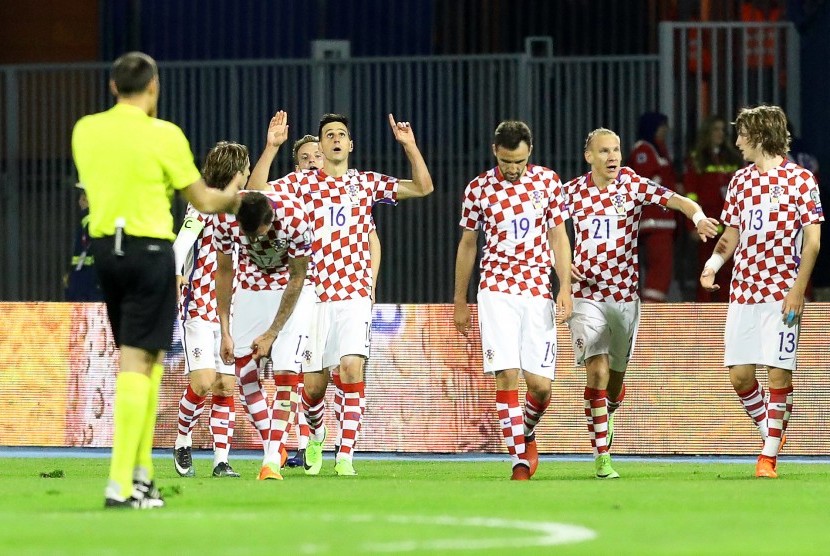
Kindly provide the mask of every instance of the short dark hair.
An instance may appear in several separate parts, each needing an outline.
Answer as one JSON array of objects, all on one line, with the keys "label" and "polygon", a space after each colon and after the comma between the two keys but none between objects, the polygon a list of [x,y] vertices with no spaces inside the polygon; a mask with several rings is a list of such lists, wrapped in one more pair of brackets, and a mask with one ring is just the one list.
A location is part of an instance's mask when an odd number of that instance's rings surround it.
[{"label": "short dark hair", "polygon": [[202,171],[203,178],[208,186],[222,190],[228,185],[238,172],[244,172],[250,164],[247,146],[237,143],[225,141],[220,141],[207,153]]},{"label": "short dark hair", "polygon": [[153,78],[158,75],[158,69],[155,60],[144,52],[129,52],[116,59],[111,68],[110,77],[119,96],[130,96],[145,91]]},{"label": "short dark hair", "polygon": [[515,150],[520,144],[523,140],[530,147],[532,147],[532,135],[529,126],[525,123],[521,121],[508,120],[500,123],[495,130],[493,142],[496,147],[502,147],[509,150]]},{"label": "short dark hair", "polygon": [[342,123],[346,128],[348,133],[349,129],[349,121],[348,117],[342,114],[328,113],[323,115],[320,121],[318,129],[318,137],[322,137],[322,130],[325,125],[336,122]]},{"label": "short dark hair", "polygon": [[242,232],[247,235],[255,235],[257,230],[263,225],[269,225],[273,222],[274,214],[273,207],[269,199],[261,193],[254,191],[247,191],[242,196],[240,206],[236,216],[241,228]]},{"label": "short dark hair", "polygon": [[299,165],[298,154],[299,149],[304,145],[312,142],[317,143],[319,142],[319,138],[313,135],[307,134],[301,138],[296,141],[293,146],[293,158],[295,165]]}]

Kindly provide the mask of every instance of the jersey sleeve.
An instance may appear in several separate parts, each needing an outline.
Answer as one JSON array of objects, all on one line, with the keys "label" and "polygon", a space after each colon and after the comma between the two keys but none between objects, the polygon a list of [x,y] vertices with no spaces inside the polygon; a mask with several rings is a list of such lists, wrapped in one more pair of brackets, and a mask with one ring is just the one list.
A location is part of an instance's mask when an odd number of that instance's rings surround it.
[{"label": "jersey sleeve", "polygon": [[637,176],[633,181],[635,185],[638,196],[642,203],[647,204],[655,204],[665,207],[674,194],[673,191],[649,179],[646,179],[641,176]]},{"label": "jersey sleeve", "polygon": [[721,216],[721,220],[724,226],[740,229],[740,212],[737,206],[736,199],[736,186],[738,174],[736,173],[729,182],[727,189],[723,210]]},{"label": "jersey sleeve", "polygon": [[479,184],[474,180],[468,184],[465,190],[462,206],[462,213],[459,225],[463,228],[470,230],[477,230],[481,228],[481,220],[482,218],[479,201],[481,189]]},{"label": "jersey sleeve", "polygon": [[205,215],[197,211],[190,205],[188,205],[186,215],[181,228],[178,233],[173,245],[173,249],[175,258],[176,272],[180,273],[185,263],[188,254],[205,226]]},{"label": "jersey sleeve", "polygon": [[311,246],[312,242],[311,231],[308,218],[302,207],[297,203],[286,203],[281,205],[283,213],[280,217],[285,224],[285,230],[288,237],[288,256],[292,258],[311,257]]},{"label": "jersey sleeve", "polygon": [[384,203],[397,204],[399,181],[397,178],[374,172],[365,172],[363,174],[367,184],[371,186],[373,203]]},{"label": "jersey sleeve", "polygon": [[233,236],[232,223],[228,220],[235,217],[224,214],[219,214],[214,216],[216,223],[214,230],[214,235],[213,239],[214,247],[220,252],[226,254],[232,254],[234,240]]},{"label": "jersey sleeve", "polygon": [[800,224],[803,226],[820,223],[824,221],[823,210],[820,197],[820,191],[817,183],[812,173],[806,170],[800,175],[801,184],[799,188],[799,197],[798,208]]},{"label": "jersey sleeve", "polygon": [[563,223],[570,218],[564,198],[564,189],[562,183],[557,174],[553,173],[550,183],[550,200],[548,208],[547,222],[549,230]]}]

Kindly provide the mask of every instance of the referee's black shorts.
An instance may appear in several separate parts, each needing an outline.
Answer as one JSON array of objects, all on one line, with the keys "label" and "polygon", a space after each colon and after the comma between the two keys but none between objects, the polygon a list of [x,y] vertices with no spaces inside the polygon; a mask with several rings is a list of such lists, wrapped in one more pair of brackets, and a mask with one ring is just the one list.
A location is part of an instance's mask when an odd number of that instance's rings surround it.
[{"label": "referee's black shorts", "polygon": [[175,262],[171,241],[153,238],[125,236],[122,241],[122,250],[124,254],[119,256],[114,253],[114,236],[93,239],[91,247],[113,334],[117,345],[139,348],[149,351],[170,350],[177,302]]}]

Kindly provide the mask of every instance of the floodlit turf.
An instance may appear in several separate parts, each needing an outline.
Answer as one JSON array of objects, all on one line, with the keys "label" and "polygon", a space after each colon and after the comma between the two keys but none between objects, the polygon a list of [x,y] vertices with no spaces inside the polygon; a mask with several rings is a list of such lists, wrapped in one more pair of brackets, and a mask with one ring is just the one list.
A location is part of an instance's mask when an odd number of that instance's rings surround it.
[{"label": "floodlit turf", "polygon": [[[780,480],[754,479],[752,464],[698,464],[614,462],[623,479],[603,482],[592,477],[592,462],[542,461],[535,479],[526,483],[510,482],[507,462],[356,461],[357,477],[335,477],[331,459],[327,459],[319,477],[307,477],[299,470],[284,470],[285,481],[256,482],[257,460],[233,461],[242,479],[212,479],[209,460],[196,459],[197,478],[183,479],[175,475],[171,459],[157,459],[158,482],[166,493],[168,508],[148,511],[102,509],[107,459],[0,458],[0,554],[48,553],[176,553],[292,555],[297,554],[603,554],[826,554],[830,536],[826,508],[830,495],[830,474],[826,465],[780,463]],[[63,471],[64,478],[41,478],[41,472]]]}]

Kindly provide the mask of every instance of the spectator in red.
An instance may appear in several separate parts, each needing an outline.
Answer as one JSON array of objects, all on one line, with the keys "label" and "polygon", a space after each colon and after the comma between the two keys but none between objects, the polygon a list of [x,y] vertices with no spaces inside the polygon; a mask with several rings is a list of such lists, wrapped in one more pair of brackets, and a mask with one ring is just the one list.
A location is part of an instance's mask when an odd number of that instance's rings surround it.
[{"label": "spectator in red", "polygon": [[[687,196],[699,203],[706,214],[719,215],[723,209],[727,186],[734,173],[743,166],[742,157],[727,136],[727,123],[723,117],[713,115],[703,121],[698,131],[695,144],[686,161],[684,183]],[[720,286],[719,290],[712,292],[707,291],[698,284],[697,302],[729,302],[729,284],[731,277],[728,272],[717,275],[717,282]],[[709,252],[705,249],[697,249],[698,253],[697,273],[701,273]],[[698,237],[696,233],[691,233],[693,244],[698,247]],[[724,230],[721,224],[718,231],[719,236]]]},{"label": "spectator in red", "polygon": [[[666,302],[673,274],[674,258],[673,254],[676,223],[674,213],[656,205],[648,205],[643,208],[639,234],[640,253],[644,255],[645,267],[645,278],[642,283],[641,298],[646,302]],[[666,115],[658,112],[649,112],[641,115],[638,123],[637,140],[627,162],[634,172],[666,188],[683,193],[681,185],[677,180],[675,171],[665,142],[668,131],[668,119]]]}]

